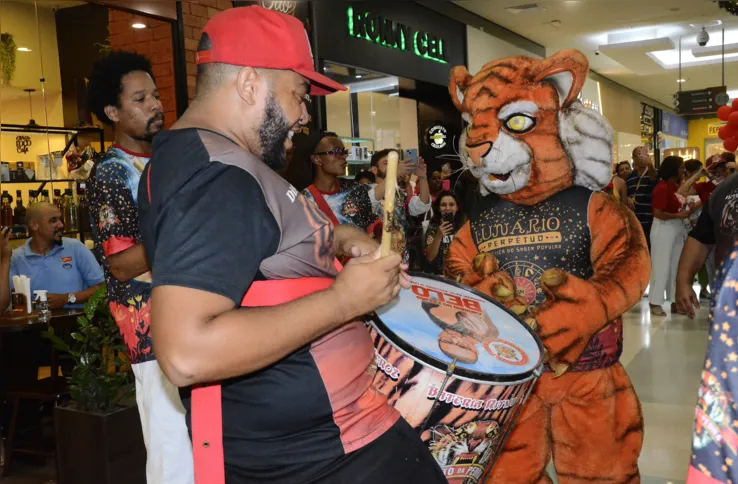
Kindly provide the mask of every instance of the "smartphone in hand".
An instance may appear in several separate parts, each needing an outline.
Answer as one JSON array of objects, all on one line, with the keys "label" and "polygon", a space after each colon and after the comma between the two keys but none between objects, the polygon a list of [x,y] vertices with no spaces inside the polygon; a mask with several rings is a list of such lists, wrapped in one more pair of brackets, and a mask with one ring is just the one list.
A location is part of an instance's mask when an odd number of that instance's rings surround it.
[{"label": "smartphone in hand", "polygon": [[441,214],[442,221],[451,224],[453,227],[454,223],[454,214],[450,212],[446,212]]},{"label": "smartphone in hand", "polygon": [[414,174],[416,171],[418,163],[418,149],[405,149],[403,155],[403,161],[408,164],[408,172]]}]

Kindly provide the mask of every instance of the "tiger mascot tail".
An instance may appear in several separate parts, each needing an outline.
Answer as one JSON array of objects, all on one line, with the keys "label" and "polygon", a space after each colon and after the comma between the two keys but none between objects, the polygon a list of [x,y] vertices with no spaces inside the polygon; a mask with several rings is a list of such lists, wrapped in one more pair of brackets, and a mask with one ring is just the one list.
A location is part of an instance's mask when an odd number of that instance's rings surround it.
[{"label": "tiger mascot tail", "polygon": [[537,331],[547,351],[547,365],[487,481],[508,484],[552,483],[545,467],[552,457],[560,484],[640,483],[637,461],[643,442],[643,423],[640,404],[628,376],[618,360],[622,351],[622,314],[638,302],[644,293],[650,277],[650,257],[643,232],[634,214],[602,191],[611,179],[613,132],[606,119],[577,100],[590,67],[584,54],[570,49],[543,60],[515,57],[489,62],[473,77],[463,66],[452,69],[449,91],[468,125],[461,139],[460,151],[463,163],[478,179],[483,198],[455,237],[446,259],[445,274],[496,298],[519,315]]}]

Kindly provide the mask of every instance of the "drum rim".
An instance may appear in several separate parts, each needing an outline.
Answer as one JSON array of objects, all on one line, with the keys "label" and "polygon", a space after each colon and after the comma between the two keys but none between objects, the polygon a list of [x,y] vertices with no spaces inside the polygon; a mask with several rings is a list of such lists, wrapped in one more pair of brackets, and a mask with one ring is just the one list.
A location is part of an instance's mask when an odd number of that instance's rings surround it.
[{"label": "drum rim", "polygon": [[[494,383],[522,383],[540,375],[543,365],[543,357],[544,349],[539,337],[513,312],[492,298],[470,287],[449,279],[436,275],[412,271],[407,273],[413,278],[420,277],[433,280],[447,284],[469,292],[493,304],[504,311],[518,321],[533,338],[539,350],[538,362],[529,370],[520,373],[504,374],[485,373],[456,366],[453,376],[457,378],[475,383],[487,384]],[[380,335],[394,347],[415,361],[444,373],[447,371],[449,363],[437,359],[415,348],[401,338],[388,327],[375,312],[370,317],[373,325]],[[486,377],[495,379],[482,379]]]}]

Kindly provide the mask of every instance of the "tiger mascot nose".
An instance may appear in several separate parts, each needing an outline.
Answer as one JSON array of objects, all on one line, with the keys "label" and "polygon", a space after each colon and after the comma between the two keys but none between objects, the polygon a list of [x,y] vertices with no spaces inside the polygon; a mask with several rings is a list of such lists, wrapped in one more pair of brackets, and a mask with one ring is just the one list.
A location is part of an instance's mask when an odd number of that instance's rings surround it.
[{"label": "tiger mascot nose", "polygon": [[483,143],[472,145],[467,145],[465,149],[469,156],[472,160],[475,165],[481,166],[483,158],[487,156],[491,150],[493,146],[493,142],[483,142]]}]

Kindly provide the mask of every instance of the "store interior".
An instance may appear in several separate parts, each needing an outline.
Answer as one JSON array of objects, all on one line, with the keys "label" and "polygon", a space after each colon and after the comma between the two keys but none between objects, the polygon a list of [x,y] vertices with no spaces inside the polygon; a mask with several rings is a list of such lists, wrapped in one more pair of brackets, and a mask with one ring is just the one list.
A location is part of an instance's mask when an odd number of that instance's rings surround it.
[{"label": "store interior", "polygon": [[[439,169],[442,164],[450,161],[441,155],[453,154],[461,127],[461,117],[452,104],[445,87],[405,78],[375,72],[360,68],[329,62],[325,62],[323,69],[328,76],[346,86],[349,90],[326,97],[326,121],[327,131],[338,133],[350,151],[346,176],[351,178],[361,171],[369,168],[371,153],[385,149],[397,149],[405,156],[417,152],[423,157],[430,170]],[[431,148],[426,139],[429,126],[440,123],[444,125],[451,134],[448,144],[440,149]],[[456,161],[451,164],[457,168],[460,162]]]},{"label": "store interior", "polygon": [[[114,49],[134,50],[149,56],[159,83],[167,125],[174,121],[176,112],[173,71],[172,22],[137,13],[79,1],[51,1],[7,0],[0,3],[0,52],[3,68],[0,73],[0,188],[4,207],[9,204],[15,210],[19,200],[24,207],[34,199],[46,199],[63,207],[65,200],[57,200],[56,193],[64,198],[69,194],[68,205],[83,206],[84,180],[89,173],[94,156],[104,151],[112,140],[112,132],[87,111],[86,104],[86,79],[95,61]],[[1,222],[14,228],[12,247],[26,242],[26,232],[21,220],[8,219],[7,208]],[[88,239],[84,234],[90,228],[81,226],[74,216],[66,220],[66,236]]]}]

